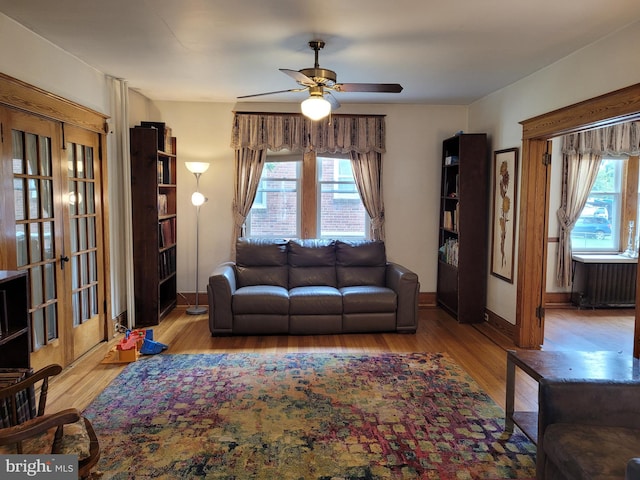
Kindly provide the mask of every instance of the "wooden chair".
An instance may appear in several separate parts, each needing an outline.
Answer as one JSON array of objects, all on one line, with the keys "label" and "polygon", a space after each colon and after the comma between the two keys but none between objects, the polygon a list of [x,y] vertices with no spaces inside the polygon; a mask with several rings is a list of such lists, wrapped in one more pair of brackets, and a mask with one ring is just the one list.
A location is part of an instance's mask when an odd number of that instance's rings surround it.
[{"label": "wooden chair", "polygon": [[[11,385],[0,387],[0,416],[2,421],[0,429],[0,454],[71,454],[78,455],[78,477],[83,479],[88,477],[92,468],[98,461],[100,454],[99,443],[91,423],[74,408],[67,409],[51,414],[45,414],[46,402],[49,384],[49,378],[60,373],[63,369],[58,365],[50,365]],[[38,401],[35,402],[38,382],[42,382],[39,389]]]}]

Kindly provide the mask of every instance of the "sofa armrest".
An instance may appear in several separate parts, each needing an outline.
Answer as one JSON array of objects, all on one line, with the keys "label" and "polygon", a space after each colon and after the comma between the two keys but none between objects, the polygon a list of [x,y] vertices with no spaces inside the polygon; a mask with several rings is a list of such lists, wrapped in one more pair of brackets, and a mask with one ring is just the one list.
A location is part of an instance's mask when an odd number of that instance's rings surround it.
[{"label": "sofa armrest", "polygon": [[396,292],[398,300],[396,319],[396,328],[398,332],[414,333],[416,331],[418,322],[418,302],[419,286],[418,277],[415,273],[403,266],[392,262],[388,262],[386,270],[386,286]]},{"label": "sofa armrest", "polygon": [[232,262],[227,262],[218,265],[210,275],[207,287],[209,307],[209,326],[212,335],[230,335],[232,331],[233,312],[232,311],[232,297],[236,290],[236,283],[235,264]]}]

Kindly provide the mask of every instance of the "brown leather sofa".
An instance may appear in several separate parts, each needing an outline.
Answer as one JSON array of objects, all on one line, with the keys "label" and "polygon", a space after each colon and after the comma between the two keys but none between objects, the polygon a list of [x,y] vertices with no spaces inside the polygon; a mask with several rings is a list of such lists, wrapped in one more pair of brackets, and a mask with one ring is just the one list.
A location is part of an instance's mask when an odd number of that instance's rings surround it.
[{"label": "brown leather sofa", "polygon": [[537,454],[537,480],[569,479],[573,480],[586,479],[597,480],[624,479],[640,479],[637,459],[640,455],[640,381],[574,380],[552,379],[544,378],[539,381],[539,420]]},{"label": "brown leather sofa", "polygon": [[299,240],[241,239],[236,243],[236,261],[219,265],[210,276],[208,284],[209,324],[212,335],[323,334],[366,332],[398,332],[415,333],[417,327],[419,282],[417,275],[404,267],[387,261],[384,242],[379,241]]}]

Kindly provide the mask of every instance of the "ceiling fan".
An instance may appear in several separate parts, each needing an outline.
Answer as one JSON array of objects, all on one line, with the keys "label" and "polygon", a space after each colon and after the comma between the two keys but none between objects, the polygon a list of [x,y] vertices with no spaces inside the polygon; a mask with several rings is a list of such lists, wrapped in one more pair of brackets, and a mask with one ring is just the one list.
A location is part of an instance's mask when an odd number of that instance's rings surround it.
[{"label": "ceiling fan", "polygon": [[301,88],[295,88],[236,97],[240,99],[290,92],[299,92],[307,90],[311,96],[301,103],[302,113],[314,120],[324,118],[334,109],[339,108],[340,104],[331,92],[362,92],[385,93],[400,93],[403,88],[400,84],[394,83],[337,83],[337,76],[335,72],[328,69],[320,68],[318,59],[319,51],[325,46],[325,42],[320,40],[309,41],[309,46],[315,53],[314,68],[305,68],[300,70],[280,69],[280,71],[290,76],[299,84]]}]

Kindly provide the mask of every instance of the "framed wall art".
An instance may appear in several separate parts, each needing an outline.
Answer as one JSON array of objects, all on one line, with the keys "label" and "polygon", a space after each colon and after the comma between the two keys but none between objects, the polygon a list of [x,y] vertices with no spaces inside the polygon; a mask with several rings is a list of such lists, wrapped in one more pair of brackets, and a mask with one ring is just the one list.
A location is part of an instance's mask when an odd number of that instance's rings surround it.
[{"label": "framed wall art", "polygon": [[511,148],[494,152],[493,173],[493,214],[492,235],[491,274],[513,284],[514,268],[514,258],[516,223],[517,188],[518,170],[518,148]]}]

